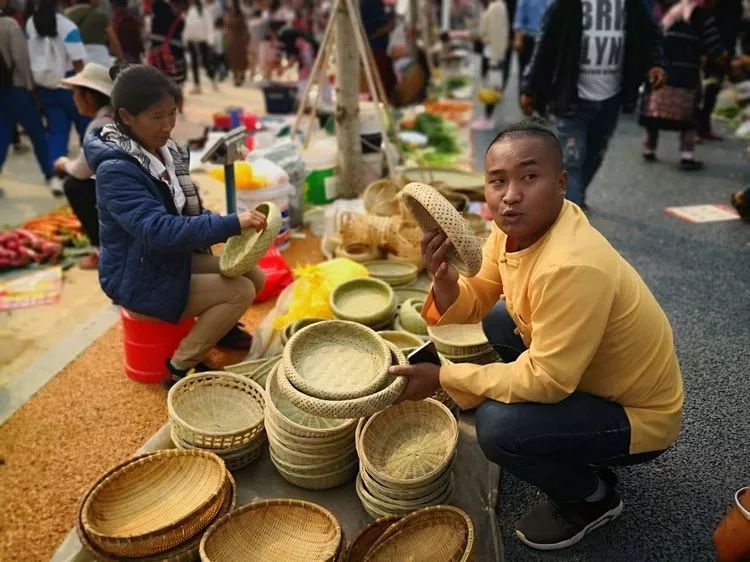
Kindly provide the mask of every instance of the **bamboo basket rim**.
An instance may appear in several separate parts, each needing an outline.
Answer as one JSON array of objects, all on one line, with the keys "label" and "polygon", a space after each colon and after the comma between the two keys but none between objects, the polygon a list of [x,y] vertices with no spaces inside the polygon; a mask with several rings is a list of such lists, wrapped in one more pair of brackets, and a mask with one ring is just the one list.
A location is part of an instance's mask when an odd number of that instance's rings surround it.
[{"label": "bamboo basket rim", "polygon": [[[444,471],[436,476],[433,480],[424,483],[417,487],[405,488],[395,488],[380,482],[369,473],[362,462],[360,462],[360,472],[364,483],[373,495],[396,501],[411,501],[428,495],[439,489],[443,489],[447,486],[447,482],[452,478],[453,469],[455,465],[455,455]],[[377,493],[372,492],[377,489]]]},{"label": "bamboo basket rim", "polygon": [[267,426],[268,436],[272,444],[279,444],[285,448],[295,452],[300,452],[311,455],[333,454],[337,452],[349,449],[349,440],[353,438],[354,432],[348,433],[344,433],[334,438],[301,438],[288,433],[278,427],[273,419],[269,418]]},{"label": "bamboo basket rim", "polygon": [[[345,400],[369,395],[385,385],[389,377],[388,373],[391,357],[385,342],[372,329],[353,322],[338,320],[326,320],[306,327],[295,333],[284,348],[282,361],[288,381],[300,392],[315,398],[334,400]],[[336,342],[340,347],[337,354],[344,359],[351,356],[360,360],[363,352],[370,357],[370,364],[367,372],[357,371],[353,380],[351,370],[342,371],[347,377],[328,375],[310,377],[305,372],[301,372],[299,362],[305,357],[330,345]],[[315,371],[320,371],[326,365],[320,365]],[[360,382],[366,376],[370,376],[364,383]],[[332,350],[326,351],[329,360]],[[325,369],[328,374],[330,369]]]},{"label": "bamboo basket rim", "polygon": [[[323,463],[310,465],[298,465],[285,461],[277,456],[273,451],[270,451],[270,456],[275,466],[293,475],[307,477],[319,477],[331,475],[350,468],[353,463],[359,463],[356,454],[356,449],[352,449],[351,451],[334,458],[331,460]],[[331,470],[331,466],[336,467]]]},{"label": "bamboo basket rim", "polygon": [[[334,537],[329,542],[333,547],[326,560],[333,561],[339,552],[343,534],[341,526],[335,515],[323,507],[315,503],[296,499],[270,499],[268,500],[257,500],[236,509],[220,518],[210,526],[201,539],[199,550],[201,560],[205,562],[211,561],[206,552],[206,546],[213,536],[219,529],[244,517],[249,513],[258,510],[279,507],[295,507],[303,509],[315,514],[330,523],[334,531]],[[262,537],[265,533],[259,532],[255,536]]]},{"label": "bamboo basket rim", "polygon": [[274,202],[266,201],[258,205],[255,209],[267,216],[267,225],[265,229],[257,231],[251,229],[245,230],[240,234],[230,237],[227,241],[219,261],[219,268],[222,275],[233,278],[243,275],[252,270],[266,253],[280,232],[281,226],[281,215],[279,209]]},{"label": "bamboo basket rim", "polygon": [[[444,472],[451,462],[456,452],[458,440],[458,427],[457,422],[451,411],[444,405],[438,401],[430,398],[419,401],[407,401],[388,408],[370,417],[362,428],[359,437],[359,456],[370,475],[382,482],[396,487],[432,481],[435,476]],[[398,412],[387,412],[393,408],[401,410],[405,408],[418,408],[426,406],[433,409],[434,424],[440,419],[444,419],[447,423],[451,436],[448,444],[447,453],[431,470],[416,478],[405,479],[395,478],[379,470],[369,459],[366,440],[368,432],[377,430],[378,421],[389,419],[387,415],[398,415]]]},{"label": "bamboo basket rim", "polygon": [[299,463],[305,463],[318,464],[344,454],[350,454],[357,451],[353,445],[347,449],[341,451],[328,454],[323,454],[319,455],[301,452],[291,449],[282,443],[271,440],[269,443],[269,449],[271,449],[276,457],[288,463],[295,464],[295,461],[283,457],[299,458]]},{"label": "bamboo basket rim", "polygon": [[[391,525],[401,519],[401,516],[395,515],[381,517],[362,527],[353,540],[349,543],[345,557],[343,562],[362,562],[367,552],[372,546],[379,536]],[[364,543],[367,548],[361,548],[360,543],[364,541],[370,541]],[[358,558],[352,558],[354,551],[358,554]],[[370,537],[375,532],[379,533],[375,537]],[[355,546],[360,548],[355,551]]]},{"label": "bamboo basket rim", "polygon": [[[369,326],[376,325],[393,316],[397,306],[395,295],[390,285],[384,281],[373,277],[366,277],[349,280],[339,285],[329,295],[329,305],[334,315],[341,321],[348,321]],[[372,303],[370,307],[371,312],[364,311],[355,313],[343,310],[337,301],[344,295],[354,292],[385,295],[387,303],[376,306]]]},{"label": "bamboo basket rim", "polygon": [[475,324],[449,324],[438,326],[428,326],[428,333],[429,336],[440,352],[450,355],[454,355],[450,350],[456,350],[455,355],[479,353],[492,347],[483,331],[481,322]]},{"label": "bamboo basket rim", "polygon": [[[207,510],[219,497],[223,493],[228,472],[222,459],[213,453],[201,450],[168,449],[155,452],[119,466],[105,477],[100,479],[87,497],[82,507],[81,514],[82,525],[88,537],[94,537],[94,542],[98,539],[113,542],[127,542],[142,541],[161,536],[179,528],[188,520],[200,513]],[[126,474],[145,464],[175,457],[199,457],[212,461],[222,473],[215,490],[205,495],[204,499],[190,511],[182,515],[177,519],[156,529],[138,533],[132,532],[125,535],[111,535],[106,532],[102,532],[92,526],[89,510],[93,509],[92,504],[98,495],[110,484]]]},{"label": "bamboo basket rim", "polygon": [[425,302],[429,294],[429,291],[407,285],[405,286],[392,287],[396,296],[397,300],[400,304],[409,299],[415,298],[420,299]]},{"label": "bamboo basket rim", "polygon": [[416,299],[407,299],[401,306],[398,316],[400,326],[408,332],[419,336],[424,337],[428,334],[426,321],[422,318],[422,310],[424,303]]},{"label": "bamboo basket rim", "polygon": [[420,502],[416,502],[412,500],[394,500],[390,499],[386,500],[372,493],[365,484],[360,474],[358,474],[356,484],[356,489],[358,496],[362,502],[383,512],[391,512],[395,514],[399,512],[411,512],[432,505],[440,505],[445,503],[453,494],[455,490],[454,478],[452,474],[444,486],[436,490],[429,495],[422,498]]},{"label": "bamboo basket rim", "polygon": [[170,428],[170,437],[173,443],[177,448],[187,450],[202,450],[212,452],[226,462],[230,459],[241,456],[253,450],[260,449],[267,441],[267,435],[265,431],[259,434],[256,439],[240,445],[223,449],[210,449],[194,445],[183,440],[177,433],[174,428]]},{"label": "bamboo basket rim", "polygon": [[274,463],[275,469],[283,479],[295,486],[310,490],[325,490],[341,486],[351,480],[356,473],[356,462],[340,470],[326,474],[310,476],[303,476],[286,470]]},{"label": "bamboo basket rim", "polygon": [[406,278],[415,278],[418,274],[418,270],[417,266],[408,261],[382,259],[378,260],[372,260],[363,264],[370,274],[371,277],[385,281],[393,280],[390,285],[397,284],[401,284],[397,281]]},{"label": "bamboo basket rim", "polygon": [[[422,346],[423,342],[421,338],[415,334],[401,330],[383,330],[378,332],[381,337],[387,341],[396,345],[403,351],[410,348]],[[397,340],[401,340],[401,343],[408,343],[412,345],[406,347],[401,347]]]}]

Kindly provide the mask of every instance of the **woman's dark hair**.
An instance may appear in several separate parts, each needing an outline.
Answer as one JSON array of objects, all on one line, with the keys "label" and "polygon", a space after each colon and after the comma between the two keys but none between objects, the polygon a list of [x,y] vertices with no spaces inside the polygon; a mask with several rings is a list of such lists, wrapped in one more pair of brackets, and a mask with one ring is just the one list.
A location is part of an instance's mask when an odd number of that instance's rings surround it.
[{"label": "woman's dark hair", "polygon": [[90,88],[82,86],[77,86],[82,92],[93,96],[97,111],[103,107],[109,106],[111,102],[110,97],[103,93],[97,90]]},{"label": "woman's dark hair", "polygon": [[32,17],[35,29],[40,37],[57,37],[56,12],[56,0],[39,0]]},{"label": "woman's dark hair", "polygon": [[142,65],[125,65],[121,66],[113,66],[109,73],[114,82],[111,98],[115,122],[127,133],[127,128],[121,120],[119,109],[124,109],[132,115],[136,116],[166,97],[173,97],[178,106],[182,98],[181,90],[173,80],[154,67]]}]

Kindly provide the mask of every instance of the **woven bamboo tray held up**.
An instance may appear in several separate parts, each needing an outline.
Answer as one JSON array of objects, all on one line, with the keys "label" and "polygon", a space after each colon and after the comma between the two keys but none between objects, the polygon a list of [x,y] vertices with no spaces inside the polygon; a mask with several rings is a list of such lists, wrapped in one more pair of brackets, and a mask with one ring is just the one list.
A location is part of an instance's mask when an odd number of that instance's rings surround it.
[{"label": "woven bamboo tray held up", "polygon": [[433,562],[437,561],[470,562],[475,559],[475,535],[473,523],[468,515],[459,508],[441,505],[441,506],[428,507],[407,515],[384,531],[364,557],[364,562],[390,562],[396,560],[409,560],[413,562]]},{"label": "woven bamboo tray held up", "polygon": [[[349,419],[369,416],[384,409],[395,401],[402,393],[406,385],[406,380],[404,376],[391,377],[391,381],[382,389],[370,395],[358,398],[343,400],[328,400],[311,397],[297,390],[289,381],[286,374],[283,369],[279,371],[278,381],[279,389],[282,395],[300,409],[316,416],[341,419]],[[406,364],[406,359],[402,352],[395,346],[386,342],[391,351],[393,359],[391,364]]]},{"label": "woven bamboo tray held up", "polygon": [[393,317],[397,306],[395,296],[390,286],[383,281],[373,278],[361,278],[346,282],[336,287],[331,293],[329,300],[329,305],[336,318],[361,324],[372,327],[379,325]]},{"label": "woven bamboo tray held up", "polygon": [[481,245],[474,235],[471,229],[450,202],[433,187],[425,184],[415,183],[410,183],[403,189],[401,197],[424,232],[440,229],[446,234],[452,245],[446,256],[446,260],[462,274],[467,277],[472,277],[480,271],[482,263],[482,250]]},{"label": "woven bamboo tray held up", "polygon": [[316,323],[297,332],[289,341],[284,349],[282,362],[286,376],[296,389],[312,397],[323,399],[342,400],[363,397],[383,388],[391,379],[388,370],[391,364],[391,354],[385,341],[372,330],[353,322],[333,320]]},{"label": "woven bamboo tray held up", "polygon": [[318,505],[310,502],[290,499],[275,499],[252,502],[215,521],[204,535],[200,545],[200,557],[203,562],[236,562],[250,560],[275,560],[287,562],[333,562],[340,551],[343,538],[340,524],[332,513]]},{"label": "woven bamboo tray held up", "polygon": [[399,516],[385,516],[377,519],[361,529],[359,533],[350,544],[343,562],[363,562],[364,558],[366,554],[381,535],[393,524],[402,518]]},{"label": "woven bamboo tray held up", "polygon": [[223,461],[214,454],[202,451],[166,450],[126,463],[98,482],[86,499],[81,510],[81,524],[88,539],[97,549],[110,554],[127,557],[147,557],[178,547],[203,530],[215,517],[224,503],[227,492],[227,473]]},{"label": "woven bamboo tray held up", "polygon": [[263,202],[255,209],[267,217],[267,227],[259,232],[251,229],[243,231],[240,235],[231,237],[227,242],[220,260],[219,267],[222,275],[232,278],[238,277],[247,273],[253,269],[269,249],[280,232],[281,226],[281,216],[278,208],[273,202]]},{"label": "woven bamboo tray held up", "polygon": [[253,441],[263,434],[264,390],[259,384],[245,377],[225,372],[205,372],[182,379],[169,390],[167,403],[170,420],[177,436],[184,442],[199,447],[209,449],[223,449],[236,447]]},{"label": "woven bamboo tray held up", "polygon": [[398,317],[400,326],[408,332],[422,336],[427,336],[427,324],[421,315],[422,311],[423,303],[416,299],[408,299],[400,306]]},{"label": "woven bamboo tray held up", "polygon": [[[90,554],[94,559],[105,562],[120,562],[123,558],[97,549],[87,536],[82,523],[82,514],[83,506],[91,493],[102,479],[103,480],[126,465],[148,456],[158,453],[153,452],[136,456],[111,468],[103,475],[84,493],[77,506],[76,531],[78,537],[84,550]],[[202,532],[171,549],[152,556],[127,558],[132,562],[192,562],[197,559]],[[231,474],[227,472],[224,501],[217,514],[214,518],[214,521],[233,510],[236,506],[236,483]]]}]

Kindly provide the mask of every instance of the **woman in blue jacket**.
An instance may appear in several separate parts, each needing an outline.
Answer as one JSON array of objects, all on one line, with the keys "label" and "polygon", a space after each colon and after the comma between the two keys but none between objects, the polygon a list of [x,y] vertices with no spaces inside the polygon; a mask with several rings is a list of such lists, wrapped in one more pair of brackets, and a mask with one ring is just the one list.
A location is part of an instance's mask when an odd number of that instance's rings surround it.
[{"label": "woman in blue jacket", "polygon": [[114,81],[111,98],[115,122],[87,134],[84,148],[87,161],[95,173],[100,227],[100,283],[105,293],[116,303],[136,314],[172,322],[188,317],[197,317],[197,322],[167,363],[173,380],[179,380],[192,369],[200,370],[206,368],[201,362],[207,351],[224,337],[236,342],[239,328],[235,325],[263,286],[265,277],[258,267],[243,277],[228,279],[219,274],[218,257],[211,256],[205,249],[247,229],[264,229],[266,217],[254,210],[222,216],[205,210],[188,172],[189,157],[171,138],[181,94],[176,83],[153,67],[134,65],[110,70]]}]

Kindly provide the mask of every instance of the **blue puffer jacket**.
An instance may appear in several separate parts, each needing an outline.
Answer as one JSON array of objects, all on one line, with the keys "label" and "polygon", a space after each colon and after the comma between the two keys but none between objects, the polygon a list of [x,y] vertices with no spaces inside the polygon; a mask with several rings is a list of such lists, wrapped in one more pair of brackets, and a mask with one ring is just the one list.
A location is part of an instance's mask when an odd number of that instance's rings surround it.
[{"label": "blue puffer jacket", "polygon": [[102,289],[115,303],[135,312],[176,323],[182,316],[188,297],[191,273],[191,256],[196,251],[224,241],[241,231],[237,214],[222,216],[205,212],[198,216],[179,216],[167,184],[154,178],[131,156],[115,144],[101,140],[99,128],[86,135],[84,143],[85,156],[96,177],[96,190],[101,239],[99,277]]}]

